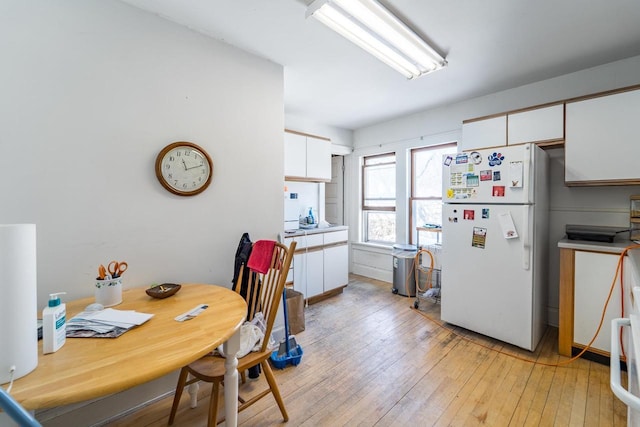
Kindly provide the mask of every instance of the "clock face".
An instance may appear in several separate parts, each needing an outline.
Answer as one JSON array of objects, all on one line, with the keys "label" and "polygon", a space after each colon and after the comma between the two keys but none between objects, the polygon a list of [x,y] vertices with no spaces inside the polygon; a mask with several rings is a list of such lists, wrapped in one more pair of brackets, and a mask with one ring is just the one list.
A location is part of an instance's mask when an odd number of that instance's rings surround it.
[{"label": "clock face", "polygon": [[200,147],[195,144],[188,142],[175,142],[165,147],[158,155],[156,162],[156,175],[163,186],[169,191],[175,194],[185,196],[189,196],[198,194],[206,189],[210,183],[212,177],[213,165],[211,160],[207,153]]}]

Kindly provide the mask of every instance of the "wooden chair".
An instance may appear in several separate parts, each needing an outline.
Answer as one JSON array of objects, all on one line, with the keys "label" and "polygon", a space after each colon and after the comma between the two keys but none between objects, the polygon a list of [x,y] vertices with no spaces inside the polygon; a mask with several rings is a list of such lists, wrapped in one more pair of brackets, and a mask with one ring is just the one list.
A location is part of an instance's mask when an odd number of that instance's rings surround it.
[{"label": "wooden chair", "polygon": [[[256,273],[250,274],[247,291],[248,318],[252,318],[258,312],[262,312],[266,323],[265,337],[259,352],[251,352],[238,360],[237,370],[242,374],[249,368],[259,364],[264,374],[269,387],[249,400],[239,399],[238,411],[240,412],[270,393],[272,393],[282,414],[284,421],[288,421],[288,415],[269,362],[272,351],[268,346],[269,339],[283,293],[285,284],[295,248],[297,242],[292,242],[289,248],[279,243],[275,243],[268,272],[264,274]],[[183,390],[188,385],[198,381],[212,382],[212,389],[209,406],[208,426],[212,427],[218,424],[217,416],[220,386],[224,379],[225,368],[224,363],[225,359],[219,356],[208,355],[182,368],[179,376],[168,424],[172,426]],[[242,283],[242,274],[236,284]],[[240,293],[240,286],[236,286],[236,291]],[[187,381],[189,373],[193,377]]]}]

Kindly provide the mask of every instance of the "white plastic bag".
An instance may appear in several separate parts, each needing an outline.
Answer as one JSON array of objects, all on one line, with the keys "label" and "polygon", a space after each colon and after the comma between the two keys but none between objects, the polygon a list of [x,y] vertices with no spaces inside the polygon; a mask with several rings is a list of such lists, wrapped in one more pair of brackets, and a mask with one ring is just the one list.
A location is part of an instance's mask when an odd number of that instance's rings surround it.
[{"label": "white plastic bag", "polygon": [[[241,326],[240,335],[240,347],[236,357],[239,358],[243,357],[252,351],[259,351],[261,347],[266,327],[263,314],[259,311],[250,322],[246,322]],[[269,339],[269,348],[272,349],[277,345],[271,336]],[[223,350],[223,345],[220,345],[217,349],[217,351],[222,357],[226,357]]]},{"label": "white plastic bag", "polygon": [[[265,331],[266,331],[266,325],[264,319],[263,312],[257,312],[251,322],[253,324],[259,327],[262,333],[262,336],[260,340],[256,345],[252,351],[259,351],[262,345]],[[271,335],[269,338],[267,349],[274,350],[278,345]]]}]

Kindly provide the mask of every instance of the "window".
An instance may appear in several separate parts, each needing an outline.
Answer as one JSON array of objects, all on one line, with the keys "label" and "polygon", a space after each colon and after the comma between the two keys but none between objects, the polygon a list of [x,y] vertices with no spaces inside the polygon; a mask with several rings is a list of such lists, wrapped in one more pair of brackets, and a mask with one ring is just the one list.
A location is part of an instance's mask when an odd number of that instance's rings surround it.
[{"label": "window", "polygon": [[362,203],[364,242],[387,243],[395,243],[396,231],[396,163],[395,152],[386,154],[364,157],[362,172]]},{"label": "window", "polygon": [[[442,158],[444,154],[455,153],[457,149],[455,143],[411,149],[411,188],[410,207],[411,217],[410,221],[412,242],[416,243],[415,227],[427,224],[442,225]],[[435,242],[437,237],[436,233],[427,233],[428,235],[421,235],[420,245]]]}]

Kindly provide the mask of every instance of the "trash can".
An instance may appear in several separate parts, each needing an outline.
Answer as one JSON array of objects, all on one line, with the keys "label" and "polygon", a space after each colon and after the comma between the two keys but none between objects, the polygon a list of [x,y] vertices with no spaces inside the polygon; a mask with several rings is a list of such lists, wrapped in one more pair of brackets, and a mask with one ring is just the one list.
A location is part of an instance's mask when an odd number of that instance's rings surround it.
[{"label": "trash can", "polygon": [[414,260],[417,253],[417,247],[414,245],[397,244],[393,246],[392,254],[393,262],[393,284],[392,293],[413,298],[416,294],[414,264]]}]

